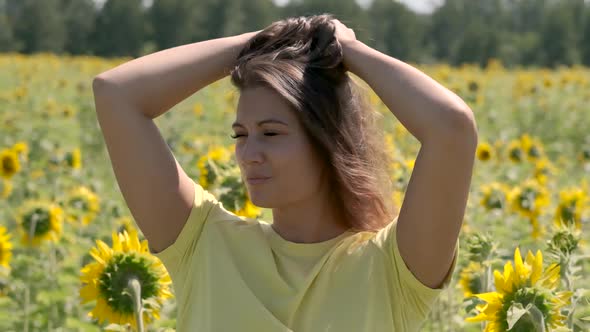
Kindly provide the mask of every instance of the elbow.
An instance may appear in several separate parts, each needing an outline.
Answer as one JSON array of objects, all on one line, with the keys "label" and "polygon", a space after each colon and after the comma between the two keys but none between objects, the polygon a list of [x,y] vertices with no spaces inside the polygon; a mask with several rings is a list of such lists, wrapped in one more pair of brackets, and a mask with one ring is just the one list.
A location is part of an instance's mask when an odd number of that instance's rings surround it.
[{"label": "elbow", "polygon": [[467,143],[472,145],[473,147],[477,147],[478,141],[478,130],[476,121],[474,113],[469,107],[463,107],[453,111],[452,121],[450,121],[451,125],[451,129],[449,135],[451,135],[455,138],[459,137]]},{"label": "elbow", "polygon": [[464,146],[468,146],[474,149],[478,146],[478,131],[474,113],[470,108],[465,106],[466,107],[456,107],[446,108],[439,120],[434,123],[436,130],[429,131],[429,135],[426,135],[425,142],[434,143],[448,142],[454,145],[460,144]]},{"label": "elbow", "polygon": [[100,75],[93,77],[92,86],[93,94],[96,96],[100,94],[101,95],[105,93],[109,90],[111,85],[108,80],[104,77]]}]

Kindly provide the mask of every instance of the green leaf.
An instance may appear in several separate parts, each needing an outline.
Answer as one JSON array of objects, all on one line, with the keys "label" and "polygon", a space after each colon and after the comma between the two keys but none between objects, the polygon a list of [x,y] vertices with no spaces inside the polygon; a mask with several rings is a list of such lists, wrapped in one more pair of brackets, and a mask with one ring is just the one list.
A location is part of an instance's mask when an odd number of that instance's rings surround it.
[{"label": "green leaf", "polygon": [[530,303],[525,310],[522,305],[521,303],[515,303],[508,309],[507,314],[508,331],[509,330],[511,330],[516,323],[520,320],[522,316],[526,314],[530,305]]},{"label": "green leaf", "polygon": [[515,303],[507,310],[507,316],[508,330],[510,330],[515,326],[518,321],[523,320],[523,324],[526,321],[531,322],[535,332],[545,332],[545,324],[543,316],[539,309],[530,302],[524,309],[521,303]]},{"label": "green leaf", "polygon": [[532,319],[532,321],[535,327],[535,330],[541,332],[545,332],[545,324],[543,316],[540,310],[535,306],[531,304],[530,303],[527,307],[527,309],[530,305],[530,307],[528,311]]}]

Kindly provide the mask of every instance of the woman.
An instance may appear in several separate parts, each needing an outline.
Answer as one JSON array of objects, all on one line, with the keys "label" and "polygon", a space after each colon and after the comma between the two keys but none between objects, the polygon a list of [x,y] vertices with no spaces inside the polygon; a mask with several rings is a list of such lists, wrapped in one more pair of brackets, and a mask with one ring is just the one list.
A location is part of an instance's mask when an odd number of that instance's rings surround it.
[{"label": "woman", "polygon": [[[412,66],[374,50],[355,38],[354,32],[329,14],[280,20],[261,31],[184,45],[141,57],[98,75],[93,82],[97,114],[119,187],[138,225],[149,242],[152,253],[161,259],[171,275],[178,305],[177,331],[418,331],[440,292],[449,285],[458,252],[458,238],[465,210],[477,142],[477,130],[472,110],[457,96]],[[272,209],[273,223],[234,216],[217,199],[187,176],[166,145],[153,121],[180,101],[227,74],[240,92],[234,128],[235,156],[253,204]],[[397,118],[422,143],[398,216],[393,215],[386,172],[387,160],[373,115],[347,70],[365,80]]]}]

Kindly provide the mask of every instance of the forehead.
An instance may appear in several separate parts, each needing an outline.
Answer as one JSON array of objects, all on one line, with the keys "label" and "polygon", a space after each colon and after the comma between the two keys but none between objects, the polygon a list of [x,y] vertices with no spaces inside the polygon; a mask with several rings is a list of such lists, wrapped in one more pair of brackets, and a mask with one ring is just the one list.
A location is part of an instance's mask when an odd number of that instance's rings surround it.
[{"label": "forehead", "polygon": [[252,122],[252,123],[269,118],[273,118],[288,123],[293,123],[296,119],[287,102],[277,93],[273,90],[265,87],[254,87],[243,90],[240,94],[237,109],[236,122],[245,123]]}]

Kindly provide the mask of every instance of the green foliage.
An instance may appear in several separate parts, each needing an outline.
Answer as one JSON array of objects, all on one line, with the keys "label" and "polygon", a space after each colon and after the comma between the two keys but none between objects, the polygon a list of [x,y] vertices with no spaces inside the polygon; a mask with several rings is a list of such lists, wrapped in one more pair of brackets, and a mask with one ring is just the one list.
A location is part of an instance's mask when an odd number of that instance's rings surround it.
[{"label": "green foliage", "polygon": [[430,14],[420,14],[412,11],[401,2],[388,0],[374,0],[362,6],[355,0],[290,0],[283,6],[277,6],[274,0],[154,0],[148,8],[139,0],[106,0],[102,6],[92,0],[0,0],[0,52],[12,51],[28,53],[45,52],[110,56],[138,56],[189,43],[259,30],[282,18],[304,15],[331,13],[354,30],[357,38],[372,47],[399,59],[416,63],[448,62],[455,65],[471,63],[483,66],[492,58],[500,59],[508,68],[516,65],[535,66],[549,66],[581,64],[590,65],[590,2],[582,0],[517,0],[513,1],[491,0],[447,0]]},{"label": "green foliage", "polygon": [[145,38],[147,28],[146,26],[147,22],[141,0],[107,0],[102,9],[98,14],[95,28],[93,36],[95,48],[95,54],[100,55],[110,55],[121,56],[130,55],[135,57],[140,55]]}]

